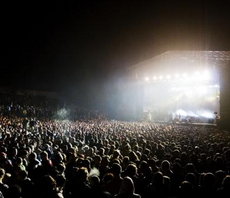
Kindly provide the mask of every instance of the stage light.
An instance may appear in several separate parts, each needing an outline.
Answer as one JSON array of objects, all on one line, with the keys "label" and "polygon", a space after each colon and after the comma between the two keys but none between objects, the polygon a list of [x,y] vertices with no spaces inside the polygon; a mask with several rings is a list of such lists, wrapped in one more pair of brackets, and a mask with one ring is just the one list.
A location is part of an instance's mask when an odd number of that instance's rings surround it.
[{"label": "stage light", "polygon": [[177,115],[183,116],[187,116],[187,115],[186,111],[182,110],[183,109],[178,109],[176,112]]},{"label": "stage light", "polygon": [[193,92],[191,90],[187,90],[186,92],[185,90],[185,95],[188,97],[192,97],[193,96]]},{"label": "stage light", "polygon": [[196,76],[200,76],[201,75],[199,71],[197,71],[193,74]]},{"label": "stage light", "polygon": [[207,87],[203,86],[198,87],[196,88],[199,95],[200,93],[200,95],[203,94],[203,95],[207,93]]},{"label": "stage light", "polygon": [[166,78],[166,79],[170,80],[168,79],[171,79],[171,75],[167,75]]},{"label": "stage light", "polygon": [[195,117],[200,117],[198,115],[191,111],[189,111],[187,112],[188,116]]},{"label": "stage light", "polygon": [[203,79],[206,80],[210,80],[211,79],[211,75],[209,71],[204,71],[202,75],[203,75]]},{"label": "stage light", "polygon": [[199,81],[203,80],[203,77],[199,71],[196,71],[193,76],[193,80],[195,81]]},{"label": "stage light", "polygon": [[180,76],[178,73],[176,74],[174,74],[174,78],[178,79]]},{"label": "stage light", "polygon": [[214,114],[212,112],[204,111],[205,112],[201,112],[200,115],[201,116],[206,118],[210,118],[208,119],[213,118],[214,118]]},{"label": "stage light", "polygon": [[182,76],[183,78],[187,78],[188,76],[188,74],[187,73],[183,73]]}]

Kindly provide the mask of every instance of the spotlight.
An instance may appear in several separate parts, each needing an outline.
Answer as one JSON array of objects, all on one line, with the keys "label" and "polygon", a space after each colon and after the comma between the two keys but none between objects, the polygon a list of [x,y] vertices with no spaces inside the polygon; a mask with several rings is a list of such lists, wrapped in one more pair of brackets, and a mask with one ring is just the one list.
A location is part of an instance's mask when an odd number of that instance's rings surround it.
[{"label": "spotlight", "polygon": [[205,112],[202,112],[201,111],[200,116],[211,119],[212,118],[214,118],[214,114],[208,111],[203,111]]},{"label": "spotlight", "polygon": [[211,75],[209,71],[204,71],[203,74],[203,79],[206,80],[210,80],[211,79]]},{"label": "spotlight", "polygon": [[193,74],[196,76],[200,76],[200,72],[198,71],[197,71]]},{"label": "spotlight", "polygon": [[149,77],[145,77],[145,81],[149,81]]},{"label": "spotlight", "polygon": [[207,91],[207,87],[203,86],[198,87],[196,89],[198,94],[206,95],[204,94],[206,94],[208,90]]},{"label": "spotlight", "polygon": [[187,78],[188,74],[187,76],[187,73],[183,73],[182,76],[183,78]]},{"label": "spotlight", "polygon": [[162,74],[160,77],[159,75],[159,79],[162,80],[163,78]]},{"label": "spotlight", "polygon": [[157,78],[156,76],[153,76],[153,79],[154,81],[158,79]]},{"label": "spotlight", "polygon": [[166,79],[170,80],[168,79],[171,79],[171,75],[167,75],[166,78]]},{"label": "spotlight", "polygon": [[194,78],[194,80],[199,81],[201,81],[203,78],[200,72],[198,71],[196,71],[193,76]]},{"label": "spotlight", "polygon": [[180,76],[178,73],[176,74],[174,74],[174,78],[178,79]]},{"label": "spotlight", "polygon": [[187,116],[187,115],[186,111],[182,110],[183,109],[178,109],[176,112],[177,115],[186,116]]}]

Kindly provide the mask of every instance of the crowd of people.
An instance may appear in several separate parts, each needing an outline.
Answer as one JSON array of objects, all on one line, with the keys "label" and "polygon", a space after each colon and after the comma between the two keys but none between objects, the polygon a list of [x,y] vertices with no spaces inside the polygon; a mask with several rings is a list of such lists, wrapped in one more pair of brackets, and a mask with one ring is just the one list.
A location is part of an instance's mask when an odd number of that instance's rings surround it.
[{"label": "crowd of people", "polygon": [[[56,120],[47,115],[46,119],[36,116],[36,110],[32,115],[10,113],[14,107],[9,110],[9,106],[1,106],[0,125],[0,197],[9,198],[83,198],[93,197],[108,198],[112,197],[121,198],[139,198],[162,197],[166,198],[197,197],[227,197],[230,192],[230,133],[213,127],[197,126],[185,126],[170,124],[157,124],[146,122],[129,122],[101,119],[96,119],[80,121]],[[26,109],[33,108],[27,105]]]},{"label": "crowd of people", "polygon": [[40,120],[48,119],[46,118],[53,119],[64,119],[68,118],[70,120],[79,120],[98,119],[106,118],[105,114],[96,110],[89,109],[71,104],[66,104],[62,101],[56,98],[51,98],[43,96],[24,95],[6,94],[0,94],[0,115],[11,117],[17,116],[18,117],[31,118],[35,118]]}]

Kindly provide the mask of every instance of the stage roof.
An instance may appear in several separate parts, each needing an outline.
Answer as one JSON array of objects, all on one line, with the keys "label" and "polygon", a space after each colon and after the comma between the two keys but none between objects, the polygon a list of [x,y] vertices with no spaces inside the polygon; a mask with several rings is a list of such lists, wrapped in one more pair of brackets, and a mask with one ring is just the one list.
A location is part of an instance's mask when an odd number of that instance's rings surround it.
[{"label": "stage roof", "polygon": [[214,68],[222,66],[223,67],[230,62],[230,51],[181,51],[177,50],[175,51],[167,51],[161,54],[149,59],[134,65],[130,67],[130,70],[137,76],[141,77],[146,75],[150,75],[154,74],[176,72],[178,71],[183,72],[188,72],[193,70],[210,68]]}]

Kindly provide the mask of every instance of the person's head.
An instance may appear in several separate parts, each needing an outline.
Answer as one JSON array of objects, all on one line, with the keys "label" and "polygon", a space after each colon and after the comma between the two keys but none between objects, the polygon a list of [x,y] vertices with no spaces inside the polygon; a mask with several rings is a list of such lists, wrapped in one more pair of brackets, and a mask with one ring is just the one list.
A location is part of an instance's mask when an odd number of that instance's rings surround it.
[{"label": "person's head", "polygon": [[223,178],[222,186],[224,190],[229,190],[230,188],[230,175],[226,175],[228,176],[225,176],[224,180]]},{"label": "person's head", "polygon": [[100,148],[98,152],[98,153],[100,156],[104,156],[105,152],[105,149],[104,148]]},{"label": "person's head", "polygon": [[208,188],[213,189],[214,188],[215,182],[215,175],[212,173],[207,173],[203,175],[203,179],[202,186],[205,188],[210,189]]},{"label": "person's head", "polygon": [[61,152],[57,152],[59,153],[55,153],[57,154],[54,156],[56,161],[61,162],[63,162],[64,158]]},{"label": "person's head", "polygon": [[135,164],[129,164],[126,169],[125,172],[126,175],[130,177],[132,177],[137,174],[137,168]]},{"label": "person's head", "polygon": [[93,175],[89,177],[89,181],[91,186],[92,187],[96,188],[99,187],[100,183],[100,179],[97,175]]},{"label": "person's head", "polygon": [[7,154],[5,152],[1,152],[0,155],[0,160],[3,161],[7,159]]},{"label": "person's head", "polygon": [[37,154],[35,152],[31,152],[33,153],[30,153],[28,157],[29,161],[32,161],[37,159]]},{"label": "person's head", "polygon": [[2,168],[0,168],[0,182],[2,182],[4,178],[5,174],[5,170]]},{"label": "person's head", "polygon": [[91,163],[89,159],[84,159],[82,162],[82,166],[87,168],[88,170],[89,172],[91,168]]},{"label": "person's head", "polygon": [[48,153],[45,151],[43,151],[40,156],[41,156],[42,161],[44,161],[48,160]]},{"label": "person's head", "polygon": [[102,160],[101,156],[99,155],[95,155],[94,159],[94,163],[97,167],[98,164],[99,166]]},{"label": "person's head", "polygon": [[18,166],[22,164],[23,163],[23,159],[20,157],[19,156],[16,160],[16,165],[18,165]]},{"label": "person's head", "polygon": [[216,182],[217,187],[220,187],[225,176],[226,175],[224,171],[223,170],[219,170],[215,172]]},{"label": "person's head", "polygon": [[102,157],[101,166],[103,167],[108,166],[108,165],[110,161],[108,156],[104,156]]},{"label": "person's head", "polygon": [[17,156],[18,152],[18,149],[16,147],[12,147],[14,148],[11,148],[10,153],[11,156],[13,157]]},{"label": "person's head", "polygon": [[59,174],[63,174],[66,169],[66,167],[64,163],[59,163],[56,167],[56,169]]},{"label": "person's head", "polygon": [[114,175],[111,173],[106,173],[103,177],[102,181],[104,184],[108,184],[112,182],[114,178]]},{"label": "person's head", "polygon": [[162,185],[163,183],[163,178],[164,180],[162,172],[159,171],[153,174],[153,184],[156,185]]},{"label": "person's head", "polygon": [[186,174],[187,173],[195,173],[196,171],[195,172],[195,167],[193,163],[187,163],[185,167]]},{"label": "person's head", "polygon": [[76,174],[77,178],[76,179],[81,182],[86,182],[88,179],[88,172],[87,168],[83,167],[79,168],[77,171],[77,176]]},{"label": "person's head", "polygon": [[170,162],[167,160],[163,160],[161,164],[161,167],[162,171],[166,171],[170,170]]},{"label": "person's head", "polygon": [[132,179],[129,177],[125,177],[121,183],[120,189],[119,190],[119,194],[126,194],[128,197],[128,195],[132,195],[135,191],[134,183]]},{"label": "person's head", "polygon": [[122,170],[121,166],[119,166],[121,165],[117,163],[113,163],[110,172],[111,170],[111,174],[112,172],[115,176],[120,175],[120,174]]},{"label": "person's head", "polygon": [[129,154],[129,158],[131,162],[132,161],[135,162],[139,160],[137,154],[133,151],[132,150]]},{"label": "person's head", "polygon": [[113,157],[116,158],[120,156],[120,151],[119,150],[115,150],[113,153]]}]

